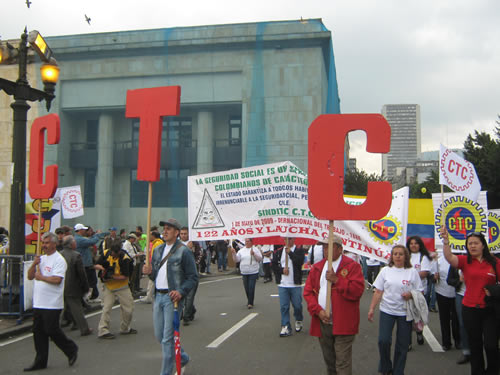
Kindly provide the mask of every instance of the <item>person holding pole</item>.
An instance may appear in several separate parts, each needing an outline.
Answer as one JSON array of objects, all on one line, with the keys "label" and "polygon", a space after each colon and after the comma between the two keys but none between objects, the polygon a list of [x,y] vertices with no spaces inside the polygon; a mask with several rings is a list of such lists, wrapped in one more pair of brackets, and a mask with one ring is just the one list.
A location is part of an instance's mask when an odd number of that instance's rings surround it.
[{"label": "person holding pole", "polygon": [[[407,320],[407,313],[406,302],[412,298],[412,290],[423,292],[421,279],[417,271],[410,263],[410,253],[404,245],[397,245],[392,248],[388,266],[381,270],[374,283],[375,291],[368,312],[368,320],[373,323],[375,307],[380,303],[379,333],[378,343],[380,359],[378,371],[384,375],[404,375],[405,364],[410,342],[412,322]],[[393,330],[395,323],[397,327],[394,360],[391,362],[391,346]]]},{"label": "person holding pole", "polygon": [[63,256],[59,254],[56,249],[58,238],[55,234],[48,232],[42,236],[42,249],[45,254],[41,256],[38,253],[29,269],[27,275],[29,280],[34,280],[33,295],[33,336],[36,352],[36,356],[32,365],[24,369],[24,371],[35,371],[41,369],[45,369],[47,366],[49,350],[49,337],[57,346],[67,356],[70,367],[76,362],[78,351],[78,346],[70,339],[65,335],[60,326],[59,318],[64,306],[64,280],[67,268],[66,262]]},{"label": "person holding pole", "polygon": [[274,267],[277,271],[276,276],[276,282],[278,286],[280,304],[281,318],[281,326],[280,337],[286,337],[292,335],[292,330],[290,320],[290,301],[294,307],[295,329],[296,332],[300,332],[303,327],[302,296],[302,266],[304,262],[305,253],[302,247],[295,246],[295,239],[288,236],[285,240],[285,246],[276,251],[273,259]]},{"label": "person holding pole", "polygon": [[[314,264],[307,279],[304,289],[304,295],[311,318],[310,335],[318,337],[327,369],[327,374],[348,375],[352,374],[352,345],[359,328],[360,314],[359,306],[361,297],[364,291],[364,279],[361,267],[358,263],[347,257],[342,255],[343,247],[342,239],[338,236],[332,235],[333,239],[332,252],[332,268],[328,271],[328,247],[324,246],[323,260]],[[328,281],[331,281],[331,314],[326,314]]]},{"label": "person holding pole", "polygon": [[[497,330],[498,324],[493,308],[485,303],[485,297],[490,295],[487,287],[496,283],[500,274],[500,263],[490,252],[483,233],[473,232],[467,233],[465,245],[468,255],[454,255],[451,250],[448,232],[445,226],[441,226],[441,237],[443,241],[443,254],[452,267],[457,268],[463,272],[466,289],[462,304],[462,316],[469,343],[471,374],[498,374],[499,367],[498,356],[498,345]],[[483,349],[486,355],[487,367],[484,360]]]},{"label": "person holding pole", "polygon": [[[190,250],[178,238],[182,226],[174,218],[159,222],[164,227],[163,236],[164,243],[155,248],[150,264],[146,264],[143,268],[143,273],[149,275],[150,279],[155,282],[155,295],[153,311],[154,335],[161,344],[163,354],[161,375],[168,375],[172,374],[175,362],[174,343],[174,308],[182,310],[184,299],[189,292],[199,282],[194,258]],[[181,348],[181,364],[184,368],[189,361],[189,355]],[[175,303],[179,306],[174,307]]]},{"label": "person holding pole", "polygon": [[259,263],[262,258],[261,252],[257,248],[253,246],[253,240],[250,238],[245,238],[245,247],[241,248],[238,252],[232,247],[230,249],[233,259],[235,263],[240,263],[240,270],[247,299],[247,308],[252,309],[254,305],[254,298],[256,281],[258,277],[259,269]]}]

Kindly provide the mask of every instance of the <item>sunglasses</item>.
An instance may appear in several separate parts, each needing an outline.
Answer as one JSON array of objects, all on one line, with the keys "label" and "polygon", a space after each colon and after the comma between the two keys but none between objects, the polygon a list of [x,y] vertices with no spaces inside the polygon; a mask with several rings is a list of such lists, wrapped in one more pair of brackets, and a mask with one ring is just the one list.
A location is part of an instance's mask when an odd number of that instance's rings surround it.
[{"label": "sunglasses", "polygon": [[466,238],[469,238],[471,236],[483,237],[483,234],[480,232],[469,232],[466,236]]}]

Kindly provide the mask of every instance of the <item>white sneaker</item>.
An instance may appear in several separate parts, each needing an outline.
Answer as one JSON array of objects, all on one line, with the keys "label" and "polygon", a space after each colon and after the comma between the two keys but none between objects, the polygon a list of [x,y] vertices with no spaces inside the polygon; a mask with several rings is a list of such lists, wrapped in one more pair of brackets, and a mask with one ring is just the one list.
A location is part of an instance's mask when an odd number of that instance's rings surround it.
[{"label": "white sneaker", "polygon": [[280,334],[280,337],[284,337],[291,336],[291,333],[288,327],[289,326],[282,326]]},{"label": "white sneaker", "polygon": [[303,322],[301,321],[296,321],[295,324],[295,330],[296,332],[300,332],[302,330],[303,326]]}]

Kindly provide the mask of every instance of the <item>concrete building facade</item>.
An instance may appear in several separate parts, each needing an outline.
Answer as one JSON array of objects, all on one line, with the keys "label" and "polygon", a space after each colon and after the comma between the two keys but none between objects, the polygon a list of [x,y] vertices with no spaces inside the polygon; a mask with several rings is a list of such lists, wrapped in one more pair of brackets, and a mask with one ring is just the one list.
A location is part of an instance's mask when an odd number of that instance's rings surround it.
[{"label": "concrete building facade", "polygon": [[61,141],[59,145],[46,147],[45,164],[59,164],[59,186],[80,185],[84,196],[85,216],[64,223],[83,222],[104,230],[112,225],[129,229],[146,224],[147,182],[136,181],[139,126],[139,119],[125,118],[126,92],[131,89],[176,85],[181,86],[181,115],[163,119],[160,181],[153,183],[152,224],[171,216],[187,223],[187,176],[286,160],[290,160],[302,169],[307,170],[307,128],[320,113],[340,113],[331,35],[320,20],[306,20],[132,31],[52,37],[46,38],[61,68],[61,73],[52,110],[61,117]]},{"label": "concrete building facade", "polygon": [[382,106],[382,114],[387,120],[391,127],[391,148],[389,153],[382,155],[382,172],[384,176],[391,180],[398,176],[408,167],[414,167],[421,151],[421,136],[420,113],[420,106],[417,104],[390,104]]}]

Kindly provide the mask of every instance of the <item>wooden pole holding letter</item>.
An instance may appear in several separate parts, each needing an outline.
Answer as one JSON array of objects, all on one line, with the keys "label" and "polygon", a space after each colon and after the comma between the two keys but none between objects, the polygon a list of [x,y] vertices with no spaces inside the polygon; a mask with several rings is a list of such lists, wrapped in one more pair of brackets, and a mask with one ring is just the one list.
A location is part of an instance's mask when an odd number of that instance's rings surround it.
[{"label": "wooden pole holding letter", "polygon": [[[328,266],[327,270],[329,271],[332,270],[333,254],[333,245],[334,225],[334,221],[330,219],[329,224],[328,247]],[[327,288],[326,307],[325,311],[328,317],[330,316],[331,312],[331,282],[329,279],[327,282]]]},{"label": "wooden pole holding letter", "polygon": [[38,215],[37,235],[37,241],[36,254],[37,256],[41,255],[41,219],[42,221],[41,209],[42,203],[41,205],[41,200],[39,200]]},{"label": "wooden pole holding letter", "polygon": [[147,234],[146,259],[146,265],[150,266],[150,259],[151,245],[150,240],[151,222],[152,200],[152,181],[149,181],[148,188],[148,199],[147,220],[147,224],[146,231],[147,229],[146,236]]}]

